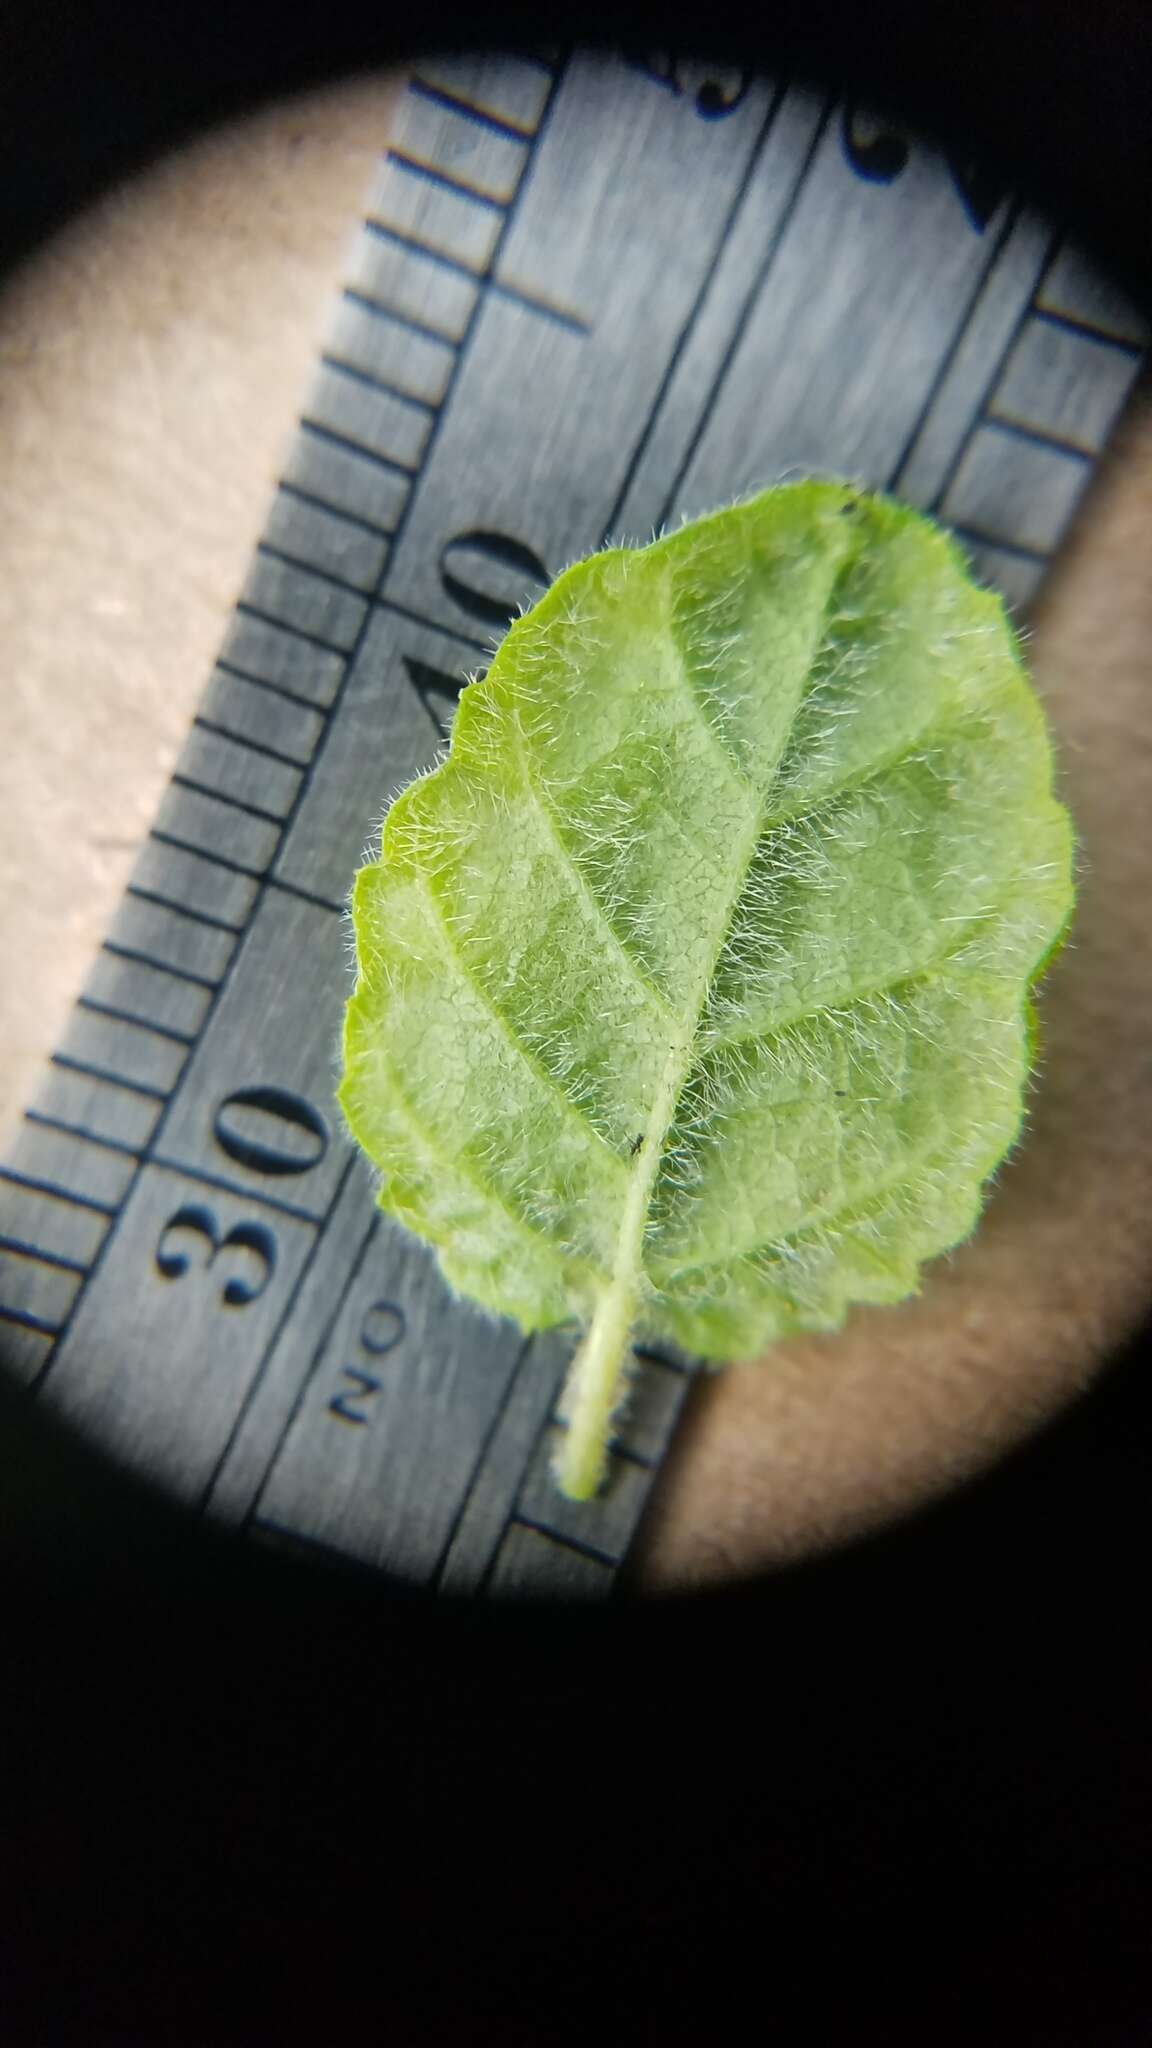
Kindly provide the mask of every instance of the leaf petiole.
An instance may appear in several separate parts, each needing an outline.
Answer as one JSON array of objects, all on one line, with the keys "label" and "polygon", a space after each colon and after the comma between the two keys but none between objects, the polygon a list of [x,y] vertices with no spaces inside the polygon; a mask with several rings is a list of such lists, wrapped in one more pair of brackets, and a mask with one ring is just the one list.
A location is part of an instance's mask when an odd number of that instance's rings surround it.
[{"label": "leaf petiole", "polygon": [[572,1359],[561,1407],[568,1426],[555,1461],[555,1476],[562,1491],[573,1500],[588,1500],[597,1492],[604,1470],[611,1421],[622,1399],[636,1302],[630,1280],[616,1279],[604,1288],[588,1328]]},{"label": "leaf petiole", "polygon": [[587,1500],[595,1494],[603,1476],[611,1422],[623,1396],[630,1338],[644,1284],[643,1248],[652,1197],[668,1129],[689,1063],[699,1005],[695,1006],[681,1039],[672,1042],[654,1097],[646,1129],[633,1149],[630,1182],[621,1213],[612,1275],[601,1289],[586,1335],[573,1356],[561,1408],[568,1423],[567,1436],[553,1468],[561,1490],[573,1500]]}]

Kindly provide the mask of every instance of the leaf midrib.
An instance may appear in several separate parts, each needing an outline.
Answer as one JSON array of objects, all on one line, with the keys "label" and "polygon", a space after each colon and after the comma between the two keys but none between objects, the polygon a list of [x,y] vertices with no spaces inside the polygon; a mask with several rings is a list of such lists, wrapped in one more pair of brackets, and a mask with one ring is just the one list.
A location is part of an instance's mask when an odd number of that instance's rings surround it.
[{"label": "leaf midrib", "polygon": [[[805,687],[801,690],[778,751],[773,775],[766,779],[762,797],[753,806],[749,825],[740,841],[732,865],[732,881],[714,949],[685,1006],[685,1020],[678,1041],[674,1041],[659,1082],[625,1196],[617,1238],[611,1292],[633,1300],[653,1287],[644,1267],[643,1248],[651,1218],[652,1196],[664,1156],[664,1145],[689,1076],[697,1062],[697,1047],[712,986],[764,827],[770,793],[793,736],[820,649],[825,645],[835,592],[856,558],[853,550],[846,550],[830,578],[805,671]],[[665,629],[679,652],[670,607]],[[755,794],[752,784],[744,784],[751,796]]]}]

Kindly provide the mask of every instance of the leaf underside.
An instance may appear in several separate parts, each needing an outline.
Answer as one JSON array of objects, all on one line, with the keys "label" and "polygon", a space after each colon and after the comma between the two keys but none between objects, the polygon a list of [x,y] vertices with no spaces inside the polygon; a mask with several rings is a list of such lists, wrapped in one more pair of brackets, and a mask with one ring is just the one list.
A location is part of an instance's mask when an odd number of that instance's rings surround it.
[{"label": "leaf underside", "polygon": [[529,1329],[606,1317],[714,1360],[754,1352],[783,1334],[838,1326],[851,1302],[894,1302],[916,1288],[919,1265],[972,1230],[986,1181],[1019,1131],[1032,1034],[1028,989],[1065,928],[1072,902],[1070,820],[1052,794],[1050,742],[999,599],[972,584],[956,547],[928,521],[895,503],[823,481],[780,487],[639,550],[610,550],[571,568],[509,632],[485,677],[463,691],[447,760],[397,798],[353,894],[359,977],[347,1012],[342,1103],[353,1133],[381,1171],[381,1204],[435,1247],[451,1286]]}]

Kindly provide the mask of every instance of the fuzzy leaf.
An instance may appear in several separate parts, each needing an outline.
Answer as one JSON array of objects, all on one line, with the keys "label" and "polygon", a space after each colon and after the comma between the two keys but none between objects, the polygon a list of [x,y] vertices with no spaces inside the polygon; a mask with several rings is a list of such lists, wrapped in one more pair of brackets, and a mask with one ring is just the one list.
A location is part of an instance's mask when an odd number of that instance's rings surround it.
[{"label": "fuzzy leaf", "polygon": [[346,1018],[343,1105],[353,1133],[381,1171],[381,1204],[435,1247],[451,1286],[531,1330],[571,1320],[588,1331],[573,1366],[561,1484],[578,1497],[595,1490],[631,1333],[668,1338],[711,1360],[756,1352],[777,1336],[839,1325],[850,1302],[894,1302],[916,1289],[919,1263],[961,1240],[977,1221],[984,1184],[1018,1133],[1033,1036],[1028,988],[1064,930],[1072,902],[1070,820],[1052,795],[1050,743],[999,599],[974,586],[954,545],[924,518],[886,500],[822,482],[780,487],[639,550],[610,550],[571,568],[508,634],[485,677],[463,691],[447,760],[400,795],[353,893],[359,976]]}]

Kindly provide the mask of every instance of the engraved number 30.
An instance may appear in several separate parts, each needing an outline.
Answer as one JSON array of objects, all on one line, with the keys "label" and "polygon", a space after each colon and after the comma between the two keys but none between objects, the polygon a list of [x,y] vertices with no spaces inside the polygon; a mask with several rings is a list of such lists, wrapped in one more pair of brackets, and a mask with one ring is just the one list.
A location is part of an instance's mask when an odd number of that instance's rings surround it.
[{"label": "engraved number 30", "polygon": [[199,1203],[186,1203],[170,1217],[158,1241],[155,1256],[156,1268],[167,1280],[177,1280],[194,1268],[203,1271],[218,1269],[220,1301],[231,1307],[245,1307],[259,1298],[273,1275],[276,1261],[276,1241],[270,1229],[259,1221],[241,1221],[221,1235],[217,1218],[211,1209]]}]

